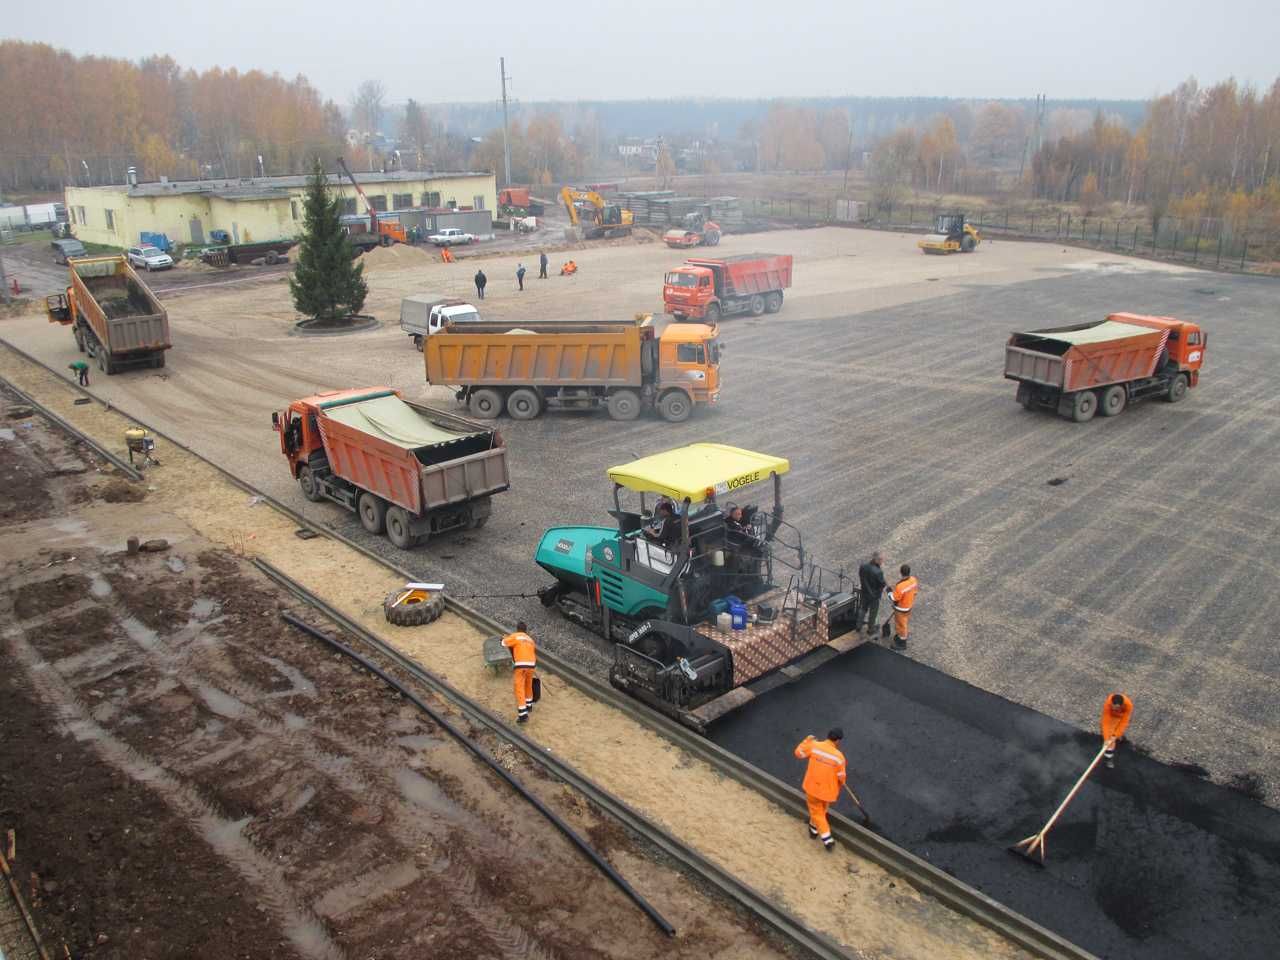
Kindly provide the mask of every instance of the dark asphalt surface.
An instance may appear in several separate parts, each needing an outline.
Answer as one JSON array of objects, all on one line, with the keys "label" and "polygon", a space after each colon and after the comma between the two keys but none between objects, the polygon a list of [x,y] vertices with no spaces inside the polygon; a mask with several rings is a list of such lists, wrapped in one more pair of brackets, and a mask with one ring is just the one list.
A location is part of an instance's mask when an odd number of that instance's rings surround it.
[{"label": "dark asphalt surface", "polygon": [[[1055,721],[876,646],[864,646],[795,682],[771,692],[713,729],[711,739],[786,781],[798,784],[804,771],[791,750],[808,733],[824,736],[830,725],[843,725],[851,782],[882,835],[1104,958],[1275,958],[1280,941],[1280,813],[1190,773],[1158,762],[1122,743],[1114,771],[1099,767],[1047,839],[1047,867],[1030,865],[1005,851],[1010,844],[1038,831],[1097,752],[1101,737]],[[856,819],[856,812],[846,797],[839,808]],[[797,823],[797,844],[807,842]]]}]

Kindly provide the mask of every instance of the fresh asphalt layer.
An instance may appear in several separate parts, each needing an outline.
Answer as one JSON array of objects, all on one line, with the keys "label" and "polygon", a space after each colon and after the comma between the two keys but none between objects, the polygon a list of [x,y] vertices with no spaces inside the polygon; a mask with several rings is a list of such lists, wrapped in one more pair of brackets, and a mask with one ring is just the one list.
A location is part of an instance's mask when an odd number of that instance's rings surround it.
[{"label": "fresh asphalt layer", "polygon": [[[1208,783],[1196,771],[1163,764],[1122,743],[1115,769],[1098,768],[1048,837],[1046,867],[1040,868],[1008,853],[1007,846],[1039,830],[1095,755],[1101,738],[983,691],[877,646],[867,645],[755,700],[747,711],[727,717],[711,731],[712,740],[787,782],[799,783],[804,769],[791,752],[807,733],[824,736],[831,725],[843,726],[850,781],[880,834],[1103,958],[1273,958],[1280,942],[1280,814],[1235,791]],[[801,822],[796,822],[796,845],[811,843]],[[858,814],[846,796],[838,808],[856,820]]]}]

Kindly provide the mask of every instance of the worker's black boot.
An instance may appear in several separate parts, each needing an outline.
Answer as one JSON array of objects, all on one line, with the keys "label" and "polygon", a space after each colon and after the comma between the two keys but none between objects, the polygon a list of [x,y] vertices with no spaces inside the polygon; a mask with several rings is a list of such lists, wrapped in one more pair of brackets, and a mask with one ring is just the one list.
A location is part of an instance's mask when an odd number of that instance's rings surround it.
[{"label": "worker's black boot", "polygon": [[906,648],[908,644],[907,640],[895,634],[893,638],[893,645],[895,649],[901,650]]},{"label": "worker's black boot", "polygon": [[827,853],[833,853],[835,848],[835,839],[829,836],[823,839],[823,845]]},{"label": "worker's black boot", "polygon": [[811,824],[808,825],[808,830],[810,838],[815,839],[819,838],[819,831]]}]

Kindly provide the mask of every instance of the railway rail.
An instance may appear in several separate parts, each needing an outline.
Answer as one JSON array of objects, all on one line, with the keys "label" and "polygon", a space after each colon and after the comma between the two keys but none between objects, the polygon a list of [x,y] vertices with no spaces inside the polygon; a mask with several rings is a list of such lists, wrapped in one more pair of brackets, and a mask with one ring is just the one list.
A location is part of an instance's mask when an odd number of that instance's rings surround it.
[{"label": "railway rail", "polygon": [[[803,923],[620,801],[480,706],[262,561],[255,561],[263,571],[428,687],[584,793],[623,822],[766,922],[770,927],[819,958],[850,958],[853,954]],[[1098,960],[1091,953],[848,818],[834,812],[829,815],[834,835],[854,852],[893,873],[923,893],[1044,960]],[[741,783],[799,817],[807,815],[802,792],[630,698],[549,651],[540,651],[540,666],[577,687],[581,692],[626,714],[731,779]],[[8,349],[71,387],[212,467],[229,481],[282,513],[302,527],[337,540],[408,581],[420,579],[406,568],[389,561],[341,533],[308,520],[298,512],[119,407],[101,401],[90,392],[68,382],[49,366],[0,338]],[[508,629],[477,610],[445,594],[446,607],[487,634],[505,633]],[[99,450],[97,443],[58,417],[54,421],[62,428]]]}]

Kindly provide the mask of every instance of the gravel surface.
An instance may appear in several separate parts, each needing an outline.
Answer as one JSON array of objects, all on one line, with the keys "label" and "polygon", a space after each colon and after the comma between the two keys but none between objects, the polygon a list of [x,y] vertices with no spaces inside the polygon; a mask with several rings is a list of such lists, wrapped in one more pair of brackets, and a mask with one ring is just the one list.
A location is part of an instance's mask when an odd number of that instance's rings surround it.
[{"label": "gravel surface", "polygon": [[[831,725],[843,725],[851,782],[881,834],[1102,957],[1165,960],[1219,957],[1271,959],[1280,933],[1280,814],[1231,789],[1204,782],[1195,771],[1162,764],[1122,743],[1112,771],[1100,766],[1048,837],[1044,870],[1008,854],[1006,847],[1039,830],[1099,750],[1096,726],[1088,734],[875,646],[867,646],[753,702],[750,712],[726,719],[712,734],[718,743],[785,781],[798,783],[804,770],[791,751],[807,733],[824,736]],[[1141,726],[1136,727],[1134,747],[1147,745]],[[856,818],[851,802],[842,798],[841,810]]]}]

